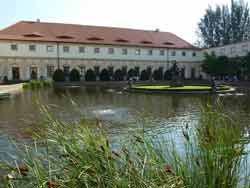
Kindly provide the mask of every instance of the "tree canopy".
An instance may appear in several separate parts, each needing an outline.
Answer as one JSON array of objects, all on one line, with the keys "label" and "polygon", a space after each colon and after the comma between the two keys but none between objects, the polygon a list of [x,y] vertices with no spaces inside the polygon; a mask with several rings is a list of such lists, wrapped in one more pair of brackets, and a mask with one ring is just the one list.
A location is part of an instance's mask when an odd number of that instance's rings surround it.
[{"label": "tree canopy", "polygon": [[220,6],[218,5],[214,8],[209,6],[205,14],[198,24],[198,29],[199,43],[204,47],[215,47],[232,43],[239,42],[250,39],[250,17],[248,3],[245,3],[244,0],[231,0],[231,6],[225,5]]}]

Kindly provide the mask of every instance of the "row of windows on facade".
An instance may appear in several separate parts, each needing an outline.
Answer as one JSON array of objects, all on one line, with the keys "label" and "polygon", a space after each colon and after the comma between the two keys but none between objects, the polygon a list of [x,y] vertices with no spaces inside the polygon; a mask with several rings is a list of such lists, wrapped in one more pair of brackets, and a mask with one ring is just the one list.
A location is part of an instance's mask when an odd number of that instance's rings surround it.
[{"label": "row of windows on facade", "polygon": [[[63,46],[63,52],[65,53],[69,53],[70,51],[70,47],[68,46]],[[18,48],[17,44],[11,44],[11,50],[13,51],[17,51],[18,49]],[[29,51],[36,51],[36,45],[29,45]],[[49,45],[47,47],[47,52],[54,52],[54,47]],[[79,50],[79,53],[85,53],[85,47],[81,46],[80,46],[78,50]],[[108,54],[113,54],[115,53],[115,49],[113,48],[108,48]],[[121,50],[123,55],[127,55],[128,53],[128,49],[125,48]],[[94,53],[96,54],[100,53],[100,48],[94,48]],[[141,55],[141,49],[136,49],[135,52],[136,55]],[[165,54],[165,50],[160,50],[159,52],[160,56],[164,56]],[[151,49],[149,50],[148,51],[148,55],[153,55],[153,50]],[[172,51],[171,54],[172,56],[176,56],[176,51]],[[182,56],[186,56],[186,52],[184,50],[182,53]],[[194,57],[196,56],[196,52],[193,52],[192,55]]]},{"label": "row of windows on facade", "polygon": [[[248,53],[248,44],[245,44],[241,46],[241,51],[240,52],[244,53]],[[238,55],[236,54],[237,50],[236,46],[234,46],[230,48],[230,54],[233,55]],[[226,55],[226,48],[221,48],[220,51],[220,55]],[[216,52],[212,51],[213,54],[216,54],[214,53]]]}]

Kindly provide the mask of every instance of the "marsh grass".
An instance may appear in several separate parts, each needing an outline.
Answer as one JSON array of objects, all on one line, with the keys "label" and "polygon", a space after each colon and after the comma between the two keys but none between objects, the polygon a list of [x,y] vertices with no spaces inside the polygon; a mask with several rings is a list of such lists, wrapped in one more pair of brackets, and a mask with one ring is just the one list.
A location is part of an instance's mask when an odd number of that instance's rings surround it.
[{"label": "marsh grass", "polygon": [[19,188],[50,187],[80,188],[84,187],[115,188],[131,187],[140,188],[160,187],[171,188],[232,188],[241,187],[245,188],[250,187],[249,180],[248,162],[249,154],[247,150],[248,140],[245,127],[242,123],[239,116],[222,114],[222,109],[213,110],[211,106],[203,110],[202,115],[198,127],[190,129],[191,125],[183,127],[182,131],[184,143],[182,152],[178,148],[173,142],[158,138],[150,138],[143,134],[139,134],[129,135],[126,143],[119,143],[119,147],[114,147],[104,129],[101,122],[97,120],[95,122],[84,120],[76,124],[63,122],[56,119],[52,116],[47,107],[43,106],[41,108],[45,118],[43,123],[46,128],[45,134],[37,134],[35,140],[41,141],[45,147],[42,151],[38,149],[35,143],[35,147],[29,146],[25,146],[22,152],[23,158],[23,166],[10,167],[11,171],[8,177],[4,179],[4,183],[5,187]]}]

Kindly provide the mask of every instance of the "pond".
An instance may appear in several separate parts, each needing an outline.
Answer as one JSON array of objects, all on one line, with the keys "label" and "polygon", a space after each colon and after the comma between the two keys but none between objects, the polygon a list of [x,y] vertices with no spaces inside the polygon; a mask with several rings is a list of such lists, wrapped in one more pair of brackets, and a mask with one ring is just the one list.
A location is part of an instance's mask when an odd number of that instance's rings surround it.
[{"label": "pond", "polygon": [[[239,93],[231,95],[187,95],[141,94],[127,93],[120,89],[97,87],[83,87],[79,88],[55,89],[42,90],[37,92],[31,91],[25,91],[15,96],[8,100],[0,100],[0,161],[15,159],[15,149],[8,139],[14,137],[19,143],[30,140],[32,132],[36,132],[42,119],[37,102],[41,104],[48,105],[56,117],[65,121],[72,122],[81,120],[83,118],[96,118],[100,119],[114,142],[118,139],[124,139],[131,133],[142,131],[151,136],[161,136],[170,135],[174,137],[177,143],[182,141],[178,137],[181,133],[181,128],[187,125],[191,126],[195,126],[198,122],[203,107],[208,104],[212,104],[217,100],[221,101],[224,110],[237,113],[242,113],[247,118],[250,111],[250,89],[239,89]],[[73,105],[71,99],[78,105]]]}]

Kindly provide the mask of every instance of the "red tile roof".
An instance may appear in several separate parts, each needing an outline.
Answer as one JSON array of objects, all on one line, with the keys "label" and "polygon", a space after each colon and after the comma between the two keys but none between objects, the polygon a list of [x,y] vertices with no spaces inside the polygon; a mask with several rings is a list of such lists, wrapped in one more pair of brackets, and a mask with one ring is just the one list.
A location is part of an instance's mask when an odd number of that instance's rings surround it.
[{"label": "red tile roof", "polygon": [[28,41],[51,42],[81,43],[86,44],[91,44],[122,45],[127,46],[150,47],[170,48],[189,49],[198,49],[189,43],[175,35],[171,33],[158,31],[141,30],[121,28],[107,27],[94,26],[76,25],[70,24],[52,23],[38,22],[22,21],[15,24],[0,31],[0,40],[9,40]]}]

